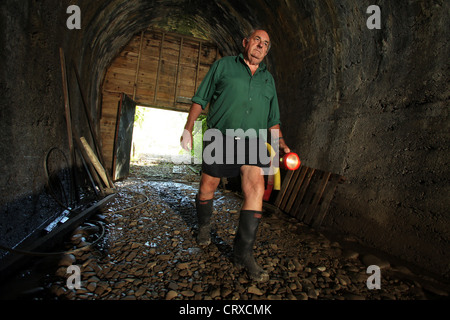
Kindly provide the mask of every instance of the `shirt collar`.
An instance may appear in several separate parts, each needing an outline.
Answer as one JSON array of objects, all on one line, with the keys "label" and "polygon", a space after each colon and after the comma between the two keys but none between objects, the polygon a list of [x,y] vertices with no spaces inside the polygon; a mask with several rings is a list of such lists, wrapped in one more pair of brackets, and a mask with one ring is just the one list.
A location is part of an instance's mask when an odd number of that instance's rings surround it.
[{"label": "shirt collar", "polygon": [[[245,62],[244,58],[243,53],[241,53],[237,56],[236,61],[240,60],[246,67],[248,67],[246,63]],[[265,71],[266,69],[266,64],[263,62],[262,61],[259,65],[257,72],[260,71]]]}]

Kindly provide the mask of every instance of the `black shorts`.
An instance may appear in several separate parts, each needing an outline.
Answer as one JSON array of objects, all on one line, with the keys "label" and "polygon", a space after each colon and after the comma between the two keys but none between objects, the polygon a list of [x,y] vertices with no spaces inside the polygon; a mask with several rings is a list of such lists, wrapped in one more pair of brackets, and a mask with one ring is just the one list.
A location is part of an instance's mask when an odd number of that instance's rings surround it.
[{"label": "black shorts", "polygon": [[270,156],[264,138],[242,138],[222,135],[222,141],[216,141],[213,139],[210,141],[203,141],[202,171],[207,174],[214,177],[227,177],[229,178],[239,176],[241,167],[244,165],[256,166],[262,168],[270,168]]}]

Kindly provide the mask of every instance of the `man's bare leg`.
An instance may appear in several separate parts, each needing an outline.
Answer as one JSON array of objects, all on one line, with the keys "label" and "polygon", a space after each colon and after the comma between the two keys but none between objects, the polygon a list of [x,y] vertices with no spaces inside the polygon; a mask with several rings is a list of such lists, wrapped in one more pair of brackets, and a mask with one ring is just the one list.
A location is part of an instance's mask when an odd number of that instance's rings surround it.
[{"label": "man's bare leg", "polygon": [[258,281],[267,281],[269,277],[268,273],[261,268],[256,262],[253,255],[253,248],[256,238],[257,232],[262,215],[262,206],[264,191],[264,178],[261,168],[252,166],[244,166],[241,168],[242,186],[245,199],[240,213],[239,224],[234,243],[234,252],[235,264],[240,267],[244,267],[252,279]]}]

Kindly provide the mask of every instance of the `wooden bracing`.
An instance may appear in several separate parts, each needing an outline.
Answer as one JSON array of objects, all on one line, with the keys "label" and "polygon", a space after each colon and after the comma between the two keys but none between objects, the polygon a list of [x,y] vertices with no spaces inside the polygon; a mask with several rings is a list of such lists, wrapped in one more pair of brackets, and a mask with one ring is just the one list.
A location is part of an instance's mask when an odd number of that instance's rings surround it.
[{"label": "wooden bracing", "polygon": [[338,184],[344,181],[344,177],[339,175],[311,168],[302,165],[297,171],[288,171],[285,177],[281,188],[274,203],[277,208],[295,218],[311,226],[316,228],[320,227],[325,216]]}]

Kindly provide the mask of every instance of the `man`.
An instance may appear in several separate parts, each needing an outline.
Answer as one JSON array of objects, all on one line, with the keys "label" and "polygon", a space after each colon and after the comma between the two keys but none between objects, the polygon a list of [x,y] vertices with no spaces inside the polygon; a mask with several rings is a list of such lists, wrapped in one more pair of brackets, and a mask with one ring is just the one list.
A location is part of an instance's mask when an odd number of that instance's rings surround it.
[{"label": "man", "polygon": [[244,267],[252,279],[259,281],[268,281],[268,275],[256,262],[253,256],[253,248],[259,223],[262,216],[262,209],[265,186],[263,168],[268,164],[259,159],[255,162],[251,162],[248,154],[243,157],[244,162],[236,163],[236,156],[229,156],[236,148],[237,142],[244,141],[246,153],[250,153],[252,139],[257,139],[259,147],[259,137],[250,137],[237,134],[227,135],[230,131],[235,134],[240,129],[244,132],[257,132],[264,129],[278,139],[280,150],[285,153],[291,152],[283,139],[280,129],[280,116],[277,95],[273,78],[262,61],[268,53],[271,45],[268,33],[263,30],[255,30],[242,43],[245,52],[235,57],[225,57],[215,62],[209,71],[192,100],[192,104],[181,142],[182,147],[186,150],[192,149],[192,132],[195,121],[210,102],[210,107],[207,119],[208,128],[218,130],[224,135],[224,160],[212,164],[205,160],[205,151],[203,157],[202,173],[199,191],[196,197],[196,205],[199,228],[197,240],[200,245],[210,245],[210,224],[214,194],[219,184],[221,177],[229,177],[241,175],[241,181],[244,200],[240,213],[239,224],[234,243],[234,259],[237,266]]}]

